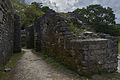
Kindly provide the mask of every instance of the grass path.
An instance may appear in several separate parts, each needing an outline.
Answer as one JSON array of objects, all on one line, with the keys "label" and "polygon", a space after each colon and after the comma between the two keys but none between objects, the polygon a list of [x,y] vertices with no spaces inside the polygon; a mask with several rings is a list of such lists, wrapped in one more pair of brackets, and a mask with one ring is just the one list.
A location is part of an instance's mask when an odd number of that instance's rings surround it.
[{"label": "grass path", "polygon": [[33,54],[31,50],[28,50],[24,49],[25,52],[21,58],[18,62],[17,64],[18,64],[15,70],[15,74],[13,80],[75,80],[75,78],[74,78],[65,72],[61,70],[62,71],[53,68],[52,66],[48,64],[40,57],[39,57],[35,54]]}]

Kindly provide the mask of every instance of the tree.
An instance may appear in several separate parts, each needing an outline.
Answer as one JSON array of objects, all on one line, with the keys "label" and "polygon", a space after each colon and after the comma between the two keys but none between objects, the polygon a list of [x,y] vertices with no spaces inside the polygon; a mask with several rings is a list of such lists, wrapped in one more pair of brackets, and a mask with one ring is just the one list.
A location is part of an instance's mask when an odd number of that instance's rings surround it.
[{"label": "tree", "polygon": [[52,9],[48,8],[50,7],[44,6],[41,4],[43,3],[33,2],[29,5],[23,2],[26,0],[11,0],[11,2],[14,8],[16,14],[17,14],[21,16],[21,28],[23,29],[27,26],[29,26],[33,24],[34,20],[35,19],[41,16],[47,12],[47,11]]},{"label": "tree", "polygon": [[21,22],[20,21],[22,28],[24,25],[25,21],[25,17],[26,15],[24,13],[25,9],[30,5],[24,3],[24,0],[22,0],[22,3],[21,0],[10,0],[13,6],[15,13],[16,14],[20,15],[21,19],[20,18]]},{"label": "tree", "polygon": [[41,8],[43,6],[42,3],[34,2],[32,2],[31,5],[33,5],[37,8]]},{"label": "tree", "polygon": [[24,12],[25,16],[24,22],[22,26],[29,26],[33,24],[34,20],[35,19],[43,15],[44,13],[41,9],[41,3],[34,2],[26,8]]},{"label": "tree", "polygon": [[95,30],[97,32],[109,34],[114,36],[118,36],[120,32],[119,29],[114,25],[116,24],[115,21],[115,15],[113,11],[112,12],[112,8],[109,7],[105,8],[100,5],[96,4],[97,5],[90,5],[85,8],[79,9],[74,10],[73,13],[74,13],[79,16],[77,17],[81,19],[79,20],[81,20],[85,23],[92,26],[90,27]]},{"label": "tree", "polygon": [[109,8],[105,8],[100,5],[92,5],[88,6],[86,7],[88,8],[76,9],[74,12],[80,15],[80,17],[82,17],[85,21],[86,22],[89,24],[94,25],[114,25],[115,23],[115,15],[112,10],[112,8],[108,7]]},{"label": "tree", "polygon": [[47,12],[50,10],[51,10],[48,6],[44,6],[40,9],[42,9],[42,11],[46,13]]}]

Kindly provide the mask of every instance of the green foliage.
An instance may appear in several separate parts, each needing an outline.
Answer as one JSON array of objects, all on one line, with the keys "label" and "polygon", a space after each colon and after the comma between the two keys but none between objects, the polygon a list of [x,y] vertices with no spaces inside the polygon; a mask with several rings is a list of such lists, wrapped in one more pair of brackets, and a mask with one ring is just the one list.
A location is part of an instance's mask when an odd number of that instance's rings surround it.
[{"label": "green foliage", "polygon": [[120,31],[116,26],[112,25],[111,26],[105,25],[93,25],[93,26],[96,31],[96,32],[109,34],[113,36],[119,36],[120,35]]},{"label": "green foliage", "polygon": [[[10,0],[13,6],[14,10],[16,14],[20,15],[21,19],[21,27],[23,25],[25,17],[24,10],[24,9],[28,7],[28,5],[24,3],[22,3],[18,0]],[[22,2],[23,2],[23,1],[22,0]]]},{"label": "green foliage", "polygon": [[75,32],[75,30],[78,28],[72,24],[74,23],[69,23],[69,26],[72,31]]},{"label": "green foliage", "polygon": [[35,19],[43,15],[44,13],[39,6],[39,3],[33,2],[35,3],[33,3],[30,5],[24,10],[25,18],[22,26],[24,27],[25,26],[29,26],[33,24],[34,20]]},{"label": "green foliage", "polygon": [[68,24],[70,29],[71,29],[73,33],[72,32],[73,36],[72,38],[75,39],[77,38],[78,39],[76,36],[84,36],[82,33],[87,31],[84,29],[80,29],[72,23],[70,23]]},{"label": "green foliage", "polygon": [[118,48],[118,52],[120,56],[120,36],[118,36],[119,41]]},{"label": "green foliage", "polygon": [[108,7],[109,8],[105,8],[100,5],[89,5],[91,6],[87,6],[87,8],[77,9],[74,11],[76,13],[80,15],[80,16],[83,20],[84,21],[89,24],[94,25],[114,25],[115,23],[115,15],[112,10],[112,8]]},{"label": "green foliage", "polygon": [[31,5],[33,5],[37,8],[41,8],[42,7],[42,3],[32,2]]},{"label": "green foliage", "polygon": [[47,12],[51,9],[47,6],[43,6],[41,9],[42,11],[46,13]]},{"label": "green foliage", "polygon": [[15,10],[15,13],[19,15],[20,15],[21,19],[21,27],[23,30],[26,26],[30,26],[33,25],[34,19],[35,19],[41,16],[45,13],[44,10],[45,12],[48,8],[49,7],[45,8],[47,7],[42,7],[42,3],[40,3],[34,2],[30,5],[24,3],[24,0],[22,2],[19,0],[11,0],[12,3]]},{"label": "green foliage", "polygon": [[92,27],[96,32],[105,33],[115,36],[118,36],[120,33],[119,26],[120,28],[120,26],[116,25],[115,24],[115,15],[113,11],[112,12],[112,8],[109,7],[105,8],[100,5],[92,5],[88,6],[86,8],[78,9],[77,9],[73,12],[79,15],[79,16],[83,21],[83,22],[87,23],[87,24],[92,26]]}]

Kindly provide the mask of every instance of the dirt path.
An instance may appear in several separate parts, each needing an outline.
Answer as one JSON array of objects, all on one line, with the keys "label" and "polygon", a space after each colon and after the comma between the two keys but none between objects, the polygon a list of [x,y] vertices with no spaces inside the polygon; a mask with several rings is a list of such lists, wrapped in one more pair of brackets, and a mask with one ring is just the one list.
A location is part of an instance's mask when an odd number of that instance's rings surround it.
[{"label": "dirt path", "polygon": [[14,79],[12,80],[77,80],[67,74],[66,73],[62,73],[59,71],[54,69],[48,64],[40,57],[37,56],[31,52],[31,50],[24,49],[25,53],[18,62],[17,65],[16,70],[15,68],[15,72]]}]

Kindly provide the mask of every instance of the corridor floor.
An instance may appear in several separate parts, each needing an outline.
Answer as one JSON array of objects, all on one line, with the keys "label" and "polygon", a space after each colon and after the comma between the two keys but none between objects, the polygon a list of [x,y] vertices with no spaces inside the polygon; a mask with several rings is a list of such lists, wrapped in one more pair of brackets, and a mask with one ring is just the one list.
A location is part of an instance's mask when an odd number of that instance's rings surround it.
[{"label": "corridor floor", "polygon": [[57,70],[52,68],[51,65],[47,64],[42,58],[37,56],[38,55],[33,54],[31,50],[24,49],[25,52],[19,61],[18,60],[17,66],[15,70],[15,72],[14,79],[12,80],[75,80],[74,78],[65,73],[61,73],[61,72]]}]

